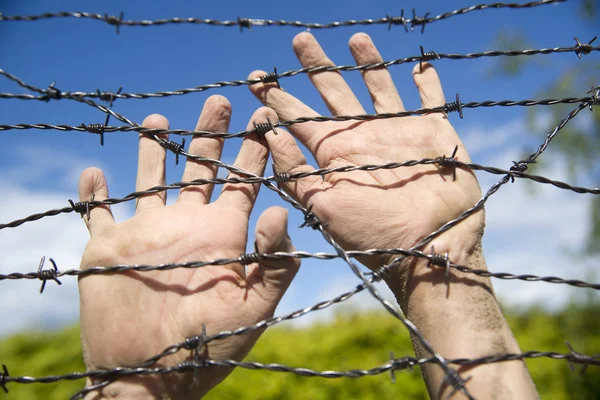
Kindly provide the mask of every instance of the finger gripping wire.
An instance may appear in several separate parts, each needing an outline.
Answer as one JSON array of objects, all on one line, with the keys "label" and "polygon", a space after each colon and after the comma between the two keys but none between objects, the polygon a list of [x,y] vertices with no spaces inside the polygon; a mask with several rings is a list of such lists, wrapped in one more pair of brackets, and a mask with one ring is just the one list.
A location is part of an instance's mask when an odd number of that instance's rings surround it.
[{"label": "finger gripping wire", "polygon": [[595,37],[587,43],[581,43],[579,39],[575,37],[576,44],[575,48],[575,52],[579,59],[582,59],[582,55],[586,55],[590,53],[592,50],[592,43],[598,38],[596,37]]},{"label": "finger gripping wire", "polygon": [[456,101],[444,104],[443,109],[444,113],[447,114],[450,112],[453,112],[458,111],[460,118],[463,119],[463,105],[460,99],[458,92],[456,95]]},{"label": "finger gripping wire", "polygon": [[279,76],[277,72],[277,68],[275,66],[273,72],[267,73],[269,74],[264,75],[260,78],[263,83],[276,83],[277,87],[277,88],[281,88],[279,81]]},{"label": "finger gripping wire", "polygon": [[59,285],[63,285],[58,279],[58,269],[55,262],[52,258],[49,259],[52,265],[52,269],[42,270],[45,262],[45,257],[42,257],[37,271],[37,275],[38,279],[42,281],[42,284],[40,290],[40,295],[44,291],[46,284],[47,280],[53,280]]},{"label": "finger gripping wire", "polygon": [[10,376],[7,368],[5,364],[2,364],[2,368],[3,370],[0,374],[0,388],[2,388],[5,393],[8,393],[9,391],[6,386],[7,381]]}]

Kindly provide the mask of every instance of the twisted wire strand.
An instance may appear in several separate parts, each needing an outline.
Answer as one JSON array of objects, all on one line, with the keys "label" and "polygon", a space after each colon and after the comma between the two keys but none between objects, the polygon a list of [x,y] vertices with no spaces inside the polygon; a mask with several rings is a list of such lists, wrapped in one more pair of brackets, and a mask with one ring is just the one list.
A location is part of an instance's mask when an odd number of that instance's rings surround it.
[{"label": "twisted wire strand", "polygon": [[[415,366],[436,362],[433,357],[417,358],[410,355],[398,358],[393,358],[385,363],[370,369],[353,369],[342,371],[330,370],[320,371],[308,368],[298,368],[276,363],[263,363],[251,361],[240,361],[229,359],[205,359],[196,361],[192,360],[183,361],[175,366],[151,368],[145,367],[123,367],[65,374],[61,375],[51,375],[37,378],[29,376],[10,376],[3,378],[6,384],[48,384],[63,380],[96,379],[102,379],[116,376],[121,377],[136,375],[167,374],[179,372],[185,372],[210,367],[236,367],[253,370],[261,370],[290,373],[306,377],[316,377],[332,379],[343,378],[355,378],[378,375],[392,371],[410,369]],[[555,360],[564,360],[574,364],[593,366],[600,366],[600,360],[598,355],[587,355],[573,352],[563,353],[552,351],[537,351],[533,350],[521,353],[509,353],[501,355],[493,355],[470,359],[463,358],[448,360],[452,364],[463,366],[487,364],[527,359],[549,358]]]},{"label": "twisted wire strand", "polygon": [[[307,259],[330,260],[340,258],[340,254],[323,252],[311,253],[304,251],[295,251],[293,252],[256,253],[245,254],[235,258],[221,258],[208,261],[191,261],[183,263],[168,263],[156,265],[147,264],[98,266],[82,269],[56,270],[54,276],[58,278],[66,276],[77,276],[82,277],[91,275],[119,273],[129,271],[143,272],[152,271],[167,271],[180,268],[187,269],[195,269],[210,266],[220,266],[244,262],[244,259],[250,257],[257,262],[265,260],[277,260],[294,258],[301,259]],[[580,288],[588,288],[600,291],[600,283],[592,283],[580,280],[563,278],[552,276],[538,276],[530,274],[522,274],[518,275],[502,272],[493,272],[475,269],[449,261],[448,266],[463,273],[506,280],[519,280],[531,282],[544,282],[558,284],[564,284]],[[349,250],[345,253],[352,258],[367,256],[399,255],[423,258],[431,262],[433,256],[418,250],[394,248],[390,249]],[[50,279],[40,276],[40,271],[35,272],[0,274],[0,281],[7,280],[45,280]]]},{"label": "twisted wire strand", "polygon": [[[297,124],[311,122],[330,122],[355,120],[360,121],[366,121],[382,119],[398,118],[435,113],[447,113],[447,105],[442,106],[403,111],[402,112],[335,116],[301,117],[297,119],[281,121],[273,124],[274,128],[287,127]],[[228,139],[243,137],[256,132],[256,129],[245,130],[234,133],[203,131],[203,130],[196,131],[180,129],[155,129],[129,125],[123,126],[102,126],[103,132],[128,132],[145,133],[155,135],[167,134]],[[525,100],[503,100],[499,101],[491,100],[476,102],[459,103],[463,109],[468,108],[474,109],[483,107],[487,108],[499,106],[504,107],[520,106],[524,107],[539,106],[548,106],[560,104],[569,104],[584,103],[588,104],[595,99],[590,96],[584,97],[572,97],[557,99]],[[87,132],[91,131],[90,127],[84,124],[75,126],[71,125],[38,123],[39,124],[20,123],[22,124],[0,124],[0,131],[37,129],[35,130],[49,130]]]},{"label": "twisted wire strand", "polygon": [[[579,55],[586,54],[600,50],[600,46],[584,45],[576,44],[576,46],[503,51],[495,50],[463,54],[449,53],[436,53],[438,59],[459,60],[506,56],[509,57],[543,55],[572,52]],[[318,66],[290,70],[274,75],[268,79],[277,80],[302,74],[306,74],[336,71],[340,72],[363,71],[374,69],[386,68],[395,65],[400,65],[411,62],[431,61],[430,56],[416,55],[388,61],[358,65]],[[143,99],[183,95],[200,92],[217,88],[254,85],[265,81],[265,77],[260,78],[229,81],[221,81],[189,88],[167,91],[161,91],[150,93],[111,93],[114,99]],[[38,88],[32,89],[21,84],[14,75],[8,73],[0,68],[0,74],[14,81],[20,85],[42,95],[4,93],[0,93],[0,98],[11,99],[49,101],[52,97],[45,90]],[[71,96],[87,98],[104,98],[107,92],[62,92],[58,93],[59,98]]]},{"label": "twisted wire strand", "polygon": [[[512,174],[507,174],[502,177],[500,181],[490,187],[486,193],[470,208],[466,210],[453,220],[449,221],[433,232],[423,238],[415,247],[419,248],[431,242],[434,238],[455,226],[467,218],[481,210],[489,198],[495,193],[504,185],[510,181],[513,176],[516,176],[516,172],[524,172],[527,168],[527,163],[535,161],[547,148],[550,142],[560,130],[564,128],[571,120],[577,116],[580,111],[593,104],[591,100],[589,103],[584,103],[580,104],[563,118],[552,131],[547,134],[543,144],[533,153],[527,158],[516,163],[515,166],[519,165],[524,171],[520,171],[516,168],[511,169]],[[402,257],[393,261],[393,263],[402,261]]]},{"label": "twisted wire strand", "polygon": [[[384,169],[392,169],[422,165],[432,165],[443,166],[442,156],[434,159],[409,160],[402,162],[395,162],[378,165],[369,164],[358,166],[352,165],[318,169],[308,172],[282,173],[265,177],[246,177],[240,178],[236,177],[204,179],[197,179],[185,182],[177,182],[167,185],[160,185],[144,190],[133,192],[123,197],[117,198],[108,198],[102,201],[96,200],[88,202],[90,210],[101,205],[114,205],[135,200],[146,195],[158,193],[168,190],[182,189],[186,187],[213,184],[219,185],[229,183],[236,183],[251,184],[271,182],[276,183],[281,180],[278,176],[285,176],[285,181],[289,182],[312,176],[323,176],[335,173],[346,173],[358,171],[372,171]],[[528,179],[543,184],[551,185],[560,189],[572,191],[579,194],[589,194],[596,195],[600,194],[600,188],[591,188],[576,186],[560,181],[547,178],[543,176],[529,174],[514,170],[509,170],[472,163],[466,163],[456,160],[454,162],[457,167],[472,170],[478,170],[497,175],[505,175],[512,178]],[[79,211],[72,206],[66,206],[62,208],[52,209],[43,212],[37,213],[6,223],[0,224],[0,230],[8,228],[14,228],[28,222],[32,222],[47,217]]]},{"label": "twisted wire strand", "polygon": [[4,15],[0,13],[0,21],[38,21],[43,19],[64,18],[90,19],[104,22],[117,28],[121,26],[139,26],[143,27],[173,24],[189,24],[228,27],[237,27],[250,29],[255,26],[262,26],[267,27],[276,26],[283,27],[283,26],[314,29],[323,29],[363,25],[388,25],[388,29],[393,25],[403,25],[408,32],[408,26],[413,31],[415,26],[421,26],[456,16],[482,10],[507,8],[512,9],[523,9],[563,2],[567,0],[543,0],[524,3],[503,3],[481,4],[462,8],[429,17],[429,12],[423,17],[417,16],[413,9],[413,18],[405,18],[403,9],[401,16],[387,16],[376,19],[369,19],[350,20],[322,23],[265,19],[239,17],[235,20],[226,20],[206,19],[190,17],[183,17],[164,18],[152,20],[123,20],[123,13],[119,16],[104,14],[84,12],[52,12],[35,15]]}]

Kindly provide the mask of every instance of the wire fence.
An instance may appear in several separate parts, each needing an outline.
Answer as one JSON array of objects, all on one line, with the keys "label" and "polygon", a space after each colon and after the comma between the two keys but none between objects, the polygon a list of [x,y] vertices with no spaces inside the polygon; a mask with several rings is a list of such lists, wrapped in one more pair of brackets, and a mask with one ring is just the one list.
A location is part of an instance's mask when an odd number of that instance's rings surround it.
[{"label": "wire fence", "polygon": [[[331,299],[284,315],[262,320],[255,324],[209,335],[203,332],[167,347],[160,353],[135,366],[42,377],[11,376],[6,365],[0,373],[0,386],[6,393],[13,384],[52,383],[59,381],[92,378],[98,382],[74,394],[72,399],[77,399],[120,378],[137,375],[182,373],[213,367],[232,367],[290,373],[308,377],[334,378],[367,376],[388,373],[394,378],[393,372],[432,362],[443,368],[447,383],[471,399],[463,378],[457,371],[457,366],[486,364],[531,358],[547,358],[587,366],[600,366],[600,355],[584,355],[570,347],[567,353],[529,351],[519,354],[492,355],[475,359],[445,359],[431,344],[416,326],[398,308],[383,297],[373,284],[385,278],[393,268],[408,257],[426,259],[430,267],[459,273],[499,279],[560,284],[600,291],[600,283],[558,277],[483,271],[455,263],[445,255],[426,250],[433,239],[452,228],[483,208],[488,199],[504,185],[516,179],[524,179],[580,194],[599,195],[600,188],[581,187],[542,176],[527,173],[528,166],[541,156],[559,132],[582,111],[600,105],[600,86],[593,87],[578,97],[556,99],[462,102],[457,93],[456,100],[439,107],[425,108],[394,113],[309,117],[257,124],[251,129],[235,133],[173,129],[149,129],[112,110],[113,102],[118,99],[141,99],[184,95],[229,86],[253,85],[260,83],[280,83],[279,79],[327,71],[363,71],[414,62],[472,59],[484,57],[547,55],[557,53],[572,52],[579,57],[600,50],[600,46],[593,46],[596,37],[585,44],[575,37],[575,46],[511,51],[489,51],[464,54],[447,54],[421,50],[419,55],[373,64],[310,67],[278,73],[274,71],[258,79],[216,82],[191,88],[147,93],[107,92],[62,91],[54,83],[45,88],[35,86],[2,69],[0,74],[33,93],[0,93],[0,99],[52,101],[63,99],[83,103],[102,112],[106,118],[104,123],[69,125],[39,123],[0,124],[0,131],[21,130],[51,130],[98,134],[103,144],[105,133],[136,132],[144,134],[174,154],[177,161],[181,158],[207,163],[234,173],[237,177],[202,179],[157,186],[121,197],[79,202],[68,200],[68,206],[40,212],[0,224],[0,229],[15,228],[24,224],[60,214],[75,213],[85,216],[95,207],[132,201],[149,194],[192,186],[229,183],[260,184],[279,195],[289,205],[304,215],[304,226],[317,230],[333,249],[333,253],[311,253],[303,251],[267,253],[254,252],[231,258],[156,265],[123,265],[61,270],[52,258],[48,269],[43,256],[36,272],[0,274],[0,280],[40,280],[42,293],[50,280],[60,285],[62,279],[72,276],[122,273],[128,271],[162,271],[180,268],[196,269],[208,266],[236,264],[248,265],[263,260],[275,260],[291,258],[341,259],[361,281],[356,287]],[[527,157],[506,168],[460,162],[448,148],[450,156],[442,154],[437,157],[375,165],[345,166],[319,169],[309,172],[274,171],[273,175],[262,177],[218,160],[189,153],[185,148],[185,140],[180,143],[158,137],[163,134],[231,139],[255,133],[264,134],[278,128],[308,122],[345,121],[366,121],[438,113],[458,113],[462,119],[464,110],[486,107],[517,107],[548,106],[557,104],[572,104],[576,106],[546,136],[543,143]],[[476,203],[423,238],[411,248],[344,250],[334,239],[327,229],[327,221],[322,221],[308,208],[299,203],[280,187],[282,183],[295,181],[311,176],[384,169],[410,168],[419,165],[431,165],[451,171],[456,179],[456,169],[482,171],[502,177]],[[392,354],[388,362],[372,368],[343,371],[321,371],[284,365],[253,362],[194,358],[168,368],[154,366],[160,359],[182,351],[196,351],[216,341],[270,327],[343,302],[366,289],[391,315],[398,319],[431,356],[426,358],[408,356],[397,358]],[[483,4],[456,10],[430,17],[430,12],[419,17],[413,8],[412,17],[401,16],[323,23],[244,18],[228,21],[192,18],[177,18],[133,21],[123,19],[123,12],[118,16],[80,12],[48,13],[30,16],[9,16],[0,14],[0,21],[35,21],[52,18],[76,18],[97,20],[115,26],[148,26],[186,23],[251,29],[256,26],[289,26],[315,29],[347,26],[381,24],[389,26],[401,25],[408,31],[441,20],[479,10],[507,8],[528,8],[560,2],[565,0],[545,0],[521,4],[505,3]],[[372,272],[365,273],[355,263],[354,258],[374,255],[394,255],[393,261]],[[115,127],[108,124],[111,117],[124,124]],[[107,102],[109,106],[98,104],[95,100]]]}]

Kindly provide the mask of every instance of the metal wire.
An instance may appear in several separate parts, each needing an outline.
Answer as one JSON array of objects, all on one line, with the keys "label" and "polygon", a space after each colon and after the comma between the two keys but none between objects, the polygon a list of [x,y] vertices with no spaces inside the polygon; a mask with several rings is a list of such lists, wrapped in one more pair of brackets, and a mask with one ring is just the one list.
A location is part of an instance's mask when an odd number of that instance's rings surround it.
[{"label": "metal wire", "polygon": [[[247,86],[265,82],[265,78],[269,81],[304,74],[338,71],[338,72],[363,71],[374,69],[386,68],[411,62],[431,61],[430,57],[421,54],[389,61],[359,65],[320,66],[308,67],[287,71],[273,75],[269,74],[260,78],[229,81],[221,81],[189,88],[166,91],[160,91],[152,93],[110,93],[114,99],[135,99],[158,98],[190,94],[223,87]],[[572,52],[579,56],[600,50],[600,46],[593,46],[589,44],[583,44],[577,41],[576,46],[504,51],[496,50],[463,54],[445,53],[436,53],[438,59],[461,60],[504,56],[509,57],[543,55]],[[110,92],[78,92],[50,91],[37,88],[33,89],[29,86],[23,86],[21,80],[1,69],[0,74],[14,81],[21,86],[38,93],[41,95],[5,93],[0,93],[0,99],[11,99],[49,101],[55,99],[78,97],[83,98],[97,98],[103,100]]]},{"label": "metal wire", "polygon": [[476,11],[507,8],[512,9],[523,9],[563,2],[567,0],[544,0],[525,3],[501,3],[481,4],[462,8],[429,17],[430,12],[418,17],[414,8],[412,18],[404,17],[404,9],[399,16],[387,16],[376,19],[349,20],[336,22],[324,23],[263,19],[239,17],[234,20],[220,20],[189,17],[182,18],[178,17],[152,20],[125,20],[123,11],[119,16],[85,12],[52,12],[35,15],[0,15],[0,21],[37,21],[45,19],[67,18],[88,19],[100,21],[116,27],[118,34],[120,26],[140,26],[145,27],[172,24],[188,24],[227,27],[239,27],[241,32],[244,28],[251,30],[255,26],[267,27],[276,26],[281,27],[285,26],[298,28],[323,29],[363,25],[387,25],[389,30],[393,25],[402,25],[406,31],[413,31],[415,27],[421,26],[423,32],[426,24],[444,20],[458,15],[462,15]]},{"label": "metal wire", "polygon": [[[53,82],[47,89],[38,88],[1,69],[0,74],[35,94],[0,93],[0,98],[45,101],[65,99],[82,103],[101,111],[107,118],[103,124],[83,124],[79,126],[29,123],[0,125],[0,131],[31,129],[86,132],[102,135],[107,132],[141,132],[177,156],[206,163],[231,171],[235,177],[204,179],[158,186],[121,197],[97,201],[69,202],[69,206],[38,213],[0,225],[0,229],[12,228],[50,216],[73,212],[90,217],[90,212],[99,205],[112,205],[133,200],[148,194],[197,185],[232,183],[262,184],[304,215],[304,226],[317,230],[336,252],[332,253],[284,252],[243,254],[235,258],[154,265],[126,265],[98,266],[83,270],[77,269],[60,270],[52,258],[50,268],[44,269],[44,257],[35,272],[0,274],[0,280],[40,280],[42,292],[49,280],[61,285],[59,278],[66,276],[82,276],[130,271],[164,271],[179,268],[200,268],[210,265],[244,264],[288,258],[342,259],[361,282],[351,290],[333,298],[293,312],[208,336],[205,332],[174,344],[136,366],[36,378],[11,376],[6,365],[0,373],[0,388],[7,391],[7,384],[51,383],[56,381],[92,378],[100,381],[75,394],[72,398],[79,398],[120,378],[133,375],[181,373],[208,367],[236,367],[326,378],[359,377],[389,372],[427,363],[436,363],[444,370],[447,381],[455,391],[460,391],[469,399],[473,398],[464,385],[464,380],[453,366],[484,364],[528,358],[545,357],[585,365],[600,365],[599,355],[585,355],[572,350],[568,354],[533,351],[517,354],[503,354],[471,359],[448,360],[439,354],[418,328],[394,305],[383,298],[373,284],[384,279],[389,272],[408,257],[427,259],[430,266],[454,272],[498,279],[570,285],[574,287],[600,290],[600,284],[552,276],[520,275],[479,270],[455,263],[445,254],[425,253],[424,248],[435,238],[481,210],[488,199],[504,185],[516,178],[529,180],[582,194],[600,195],[600,189],[581,187],[543,177],[526,173],[528,164],[535,162],[561,130],[584,109],[599,105],[599,87],[593,87],[590,96],[558,99],[485,101],[463,103],[459,98],[442,106],[395,113],[312,117],[255,125],[254,129],[234,133],[199,131],[147,129],[111,109],[114,99],[167,97],[229,86],[238,86],[262,83],[279,83],[280,78],[327,71],[362,71],[413,62],[431,61],[435,59],[475,59],[483,57],[516,56],[573,52],[580,58],[600,48],[592,46],[595,38],[585,44],[576,39],[576,46],[531,50],[497,51],[463,54],[447,54],[421,49],[420,55],[385,62],[355,66],[320,66],[287,71],[279,74],[275,71],[255,80],[222,81],[192,88],[151,93],[73,92],[60,91]],[[186,152],[184,142],[178,143],[157,136],[166,133],[207,137],[233,138],[255,133],[263,134],[277,128],[305,122],[366,121],[438,113],[458,112],[462,119],[464,110],[483,107],[544,106],[555,104],[574,104],[578,105],[544,138],[543,143],[525,159],[515,162],[507,169],[462,162],[455,158],[456,150],[452,155],[376,165],[342,166],[299,173],[277,172],[267,177],[258,176],[226,163]],[[327,229],[327,221],[320,220],[310,207],[306,208],[280,188],[280,184],[313,176],[418,166],[429,165],[444,169],[452,169],[455,180],[457,168],[503,175],[473,206],[424,237],[412,248],[354,250],[346,251],[336,242]],[[152,367],[156,362],[200,342],[204,344],[259,330],[324,309],[345,301],[363,290],[368,291],[385,309],[402,323],[410,333],[431,356],[419,359],[412,357],[395,358],[375,368],[344,371],[320,371],[277,364],[210,359],[186,361],[176,366],[165,368]],[[317,28],[375,24],[402,25],[408,31],[420,26],[423,32],[426,24],[475,11],[493,8],[528,8],[564,0],[545,0],[523,4],[505,3],[483,4],[459,9],[432,17],[427,14],[419,17],[413,9],[412,18],[387,16],[379,19],[351,20],[324,24],[242,18],[232,21],[186,18],[176,18],[151,21],[124,20],[123,13],[117,16],[75,12],[48,13],[34,16],[0,16],[0,21],[32,21],[51,18],[83,18],[99,20],[114,26],[143,26],[188,23],[238,27],[250,29],[254,26],[287,26]],[[365,273],[354,262],[355,257],[393,255],[392,261],[373,272]],[[110,116],[127,125],[107,126]],[[91,100],[108,101],[108,107]]]}]

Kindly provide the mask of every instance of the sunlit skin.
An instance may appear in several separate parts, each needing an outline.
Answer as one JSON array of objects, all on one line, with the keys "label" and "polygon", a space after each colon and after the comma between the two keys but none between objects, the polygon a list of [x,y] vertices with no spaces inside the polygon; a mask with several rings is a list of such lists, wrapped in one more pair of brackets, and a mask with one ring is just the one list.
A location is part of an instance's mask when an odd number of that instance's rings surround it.
[{"label": "sunlit skin", "polygon": [[[241,265],[190,270],[89,277],[80,279],[82,338],[86,363],[90,369],[135,364],[190,335],[199,334],[204,324],[209,333],[251,324],[271,315],[298,268],[297,260],[270,262],[261,278],[257,265],[251,266],[246,280]],[[455,181],[450,171],[429,165],[389,170],[348,172],[309,177],[281,185],[283,189],[324,221],[334,238],[347,250],[412,247],[424,237],[475,204],[482,194],[473,173],[458,168]],[[97,265],[181,262],[239,256],[246,247],[248,218],[259,187],[244,185],[226,185],[218,199],[209,204],[211,186],[183,189],[176,204],[164,206],[164,192],[139,199],[135,218],[117,225],[107,208],[95,208],[88,223],[92,238],[83,257],[82,268]],[[456,157],[468,163],[469,155],[445,115],[437,113],[423,116],[362,122],[358,121],[296,124],[288,131],[268,132],[263,137],[251,136],[245,139],[235,165],[256,174],[262,174],[270,150],[276,172],[304,172],[313,170],[301,152],[299,143],[307,147],[321,167],[386,163],[448,155],[458,146]],[[425,260],[407,260],[385,278],[407,317],[411,319],[439,353],[447,358],[472,358],[501,353],[519,353],[519,349],[497,303],[489,279],[451,275],[452,289],[448,292],[443,271],[429,269]],[[137,378],[112,384],[102,393],[93,393],[89,397],[193,399],[204,395],[231,371],[219,369],[201,372],[202,378],[194,384],[192,373],[171,378]],[[466,387],[475,398],[537,398],[536,390],[522,360],[458,369],[465,376],[471,376]],[[481,247],[485,216],[482,210],[431,242],[437,253],[448,253],[451,260],[474,268],[486,269]],[[282,120],[318,115],[314,110],[273,83],[250,85],[250,89],[265,106],[254,114],[251,121]],[[338,71],[308,75],[333,115],[352,115],[366,112]],[[261,252],[293,249],[286,235],[286,213],[281,208],[267,210],[257,223],[257,244]],[[387,69],[361,71],[377,113],[405,110]],[[140,143],[137,190],[163,183],[165,150],[153,141],[142,136]],[[413,77],[424,108],[440,106],[446,102],[436,70],[426,63],[413,69]],[[206,103],[196,129],[226,131],[231,109],[225,98],[214,96]],[[259,332],[208,344],[208,357],[242,359],[258,338]],[[295,37],[293,47],[302,66],[333,65],[312,35],[303,32]],[[358,33],[350,39],[350,50],[358,64],[381,62],[381,57],[368,35]],[[105,179],[98,169],[85,170],[80,181],[80,198],[86,201],[93,192],[98,200],[108,196]],[[435,364],[421,368],[431,398],[443,398],[454,390],[445,383],[443,370]],[[194,138],[189,152],[219,159],[222,148],[221,140]],[[217,171],[211,165],[189,161],[182,180],[214,177]],[[167,128],[165,118],[154,115],[146,118],[145,127]],[[373,269],[392,259],[362,258],[360,262]],[[162,365],[174,365],[190,354],[182,354],[162,360]],[[413,340],[417,356],[430,356],[417,341]],[[250,73],[252,80],[267,74],[263,70]]]}]

